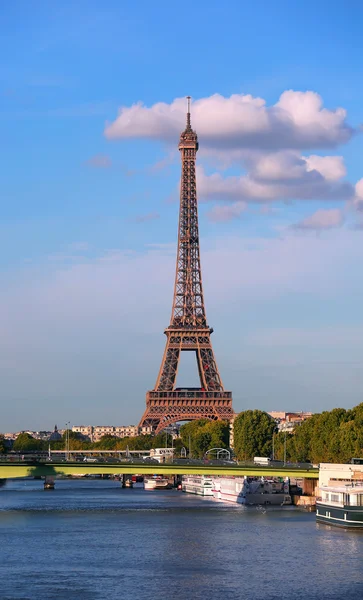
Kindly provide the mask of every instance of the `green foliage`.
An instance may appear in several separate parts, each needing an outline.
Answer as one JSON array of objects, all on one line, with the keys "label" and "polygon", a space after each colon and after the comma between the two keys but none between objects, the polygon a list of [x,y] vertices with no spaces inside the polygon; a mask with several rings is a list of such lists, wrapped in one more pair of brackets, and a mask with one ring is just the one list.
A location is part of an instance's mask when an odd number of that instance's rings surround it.
[{"label": "green foliage", "polygon": [[229,426],[228,422],[220,421],[212,421],[204,419],[200,419],[184,424],[180,430],[181,440],[188,453],[189,451],[189,441],[190,443],[192,458],[202,458],[207,451],[213,448],[224,448],[228,449],[229,445]]},{"label": "green foliage", "polygon": [[[339,408],[314,415],[296,427],[293,434],[287,434],[286,445],[286,459],[291,462],[309,462],[316,464],[321,462],[344,463],[349,462],[352,457],[363,457],[363,403],[351,410],[347,410]],[[283,461],[285,433],[280,433],[275,436],[275,458]]]},{"label": "green foliage", "polygon": [[0,454],[5,454],[6,452],[6,448],[5,444],[4,437],[0,435]]},{"label": "green foliage", "polygon": [[65,450],[65,441],[61,440],[50,440],[52,441],[45,442],[46,448],[44,449],[48,449],[49,445],[50,445],[51,450]]},{"label": "green foliage", "polygon": [[114,450],[119,449],[117,446],[119,441],[121,441],[117,437],[110,435],[103,435],[99,441],[93,444],[93,448],[95,449],[106,450]]},{"label": "green foliage", "polygon": [[121,444],[120,449],[126,450],[127,446],[131,450],[148,450],[152,448],[153,444],[154,436],[148,435],[140,435],[142,436],[129,437],[123,438],[120,442]]},{"label": "green foliage", "polygon": [[18,452],[34,451],[34,452],[43,450],[44,445],[42,441],[34,438],[28,433],[22,433],[15,439],[13,446],[13,451]]},{"label": "green foliage", "polygon": [[286,460],[292,462],[292,457],[294,453],[293,449],[294,445],[294,435],[290,433],[280,432],[274,435],[274,459],[282,461],[285,459],[285,439],[286,441]]},{"label": "green foliage", "polygon": [[351,429],[346,427],[349,417],[349,412],[344,409],[334,409],[331,411],[326,411],[320,414],[316,414],[296,427],[294,434],[291,441],[288,445],[287,458],[293,462],[310,462],[314,463],[327,462],[345,462],[352,457],[348,456],[351,452],[350,442],[346,434]]},{"label": "green foliage", "polygon": [[248,410],[239,414],[234,421],[234,450],[238,460],[251,460],[255,456],[261,456],[270,457],[272,452],[272,439],[276,426],[275,421],[265,412],[258,410]]},{"label": "green foliage", "polygon": [[172,436],[168,433],[164,432],[161,432],[161,433],[155,436],[154,437],[152,441],[152,448],[162,448],[166,447],[170,448],[172,444]]}]

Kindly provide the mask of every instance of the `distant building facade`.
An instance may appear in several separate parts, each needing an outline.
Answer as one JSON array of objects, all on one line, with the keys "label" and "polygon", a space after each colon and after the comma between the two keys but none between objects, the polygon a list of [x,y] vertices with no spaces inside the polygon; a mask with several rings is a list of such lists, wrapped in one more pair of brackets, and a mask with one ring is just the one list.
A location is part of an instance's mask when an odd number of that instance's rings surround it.
[{"label": "distant building facade", "polygon": [[275,411],[267,412],[276,422],[278,426],[278,430],[281,431],[291,433],[294,431],[295,427],[299,425],[311,417],[314,414],[310,412],[289,412]]},{"label": "distant building facade", "polygon": [[[108,435],[120,438],[133,437],[140,435],[151,435],[153,432],[151,427],[139,427],[134,425],[118,426],[103,426],[81,425],[72,426],[72,432],[78,433],[93,442],[99,441],[103,436]],[[58,429],[56,425],[54,431],[37,431],[25,430],[17,432],[7,432],[3,434],[4,439],[13,442],[22,433],[26,433],[32,436],[33,438],[41,440],[58,441],[62,439],[65,429]],[[173,437],[177,437],[177,435],[173,433]]]},{"label": "distant building facade", "polygon": [[84,436],[89,438],[93,442],[97,442],[104,436],[111,436],[120,438],[133,437],[140,435],[146,435],[152,433],[151,427],[144,427],[140,428],[134,425],[120,426],[108,426],[104,425],[100,426],[80,425],[72,426],[72,432],[79,433]]}]

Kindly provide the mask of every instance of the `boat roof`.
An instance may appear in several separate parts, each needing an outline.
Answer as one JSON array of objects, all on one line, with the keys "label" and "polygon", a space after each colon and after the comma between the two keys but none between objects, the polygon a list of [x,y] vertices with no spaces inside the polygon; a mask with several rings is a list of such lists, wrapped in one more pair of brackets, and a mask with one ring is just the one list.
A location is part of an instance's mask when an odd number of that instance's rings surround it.
[{"label": "boat roof", "polygon": [[363,494],[363,483],[360,483],[360,485],[350,485],[352,484],[337,486],[321,486],[321,490],[323,491],[341,493],[346,493]]}]

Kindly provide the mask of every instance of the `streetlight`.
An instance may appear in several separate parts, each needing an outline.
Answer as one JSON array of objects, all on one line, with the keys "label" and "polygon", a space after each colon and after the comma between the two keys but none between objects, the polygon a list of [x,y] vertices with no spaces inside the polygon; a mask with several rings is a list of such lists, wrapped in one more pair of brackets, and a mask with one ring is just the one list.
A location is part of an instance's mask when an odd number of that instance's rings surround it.
[{"label": "streetlight", "polygon": [[273,431],[272,446],[272,459],[274,462],[275,456],[275,431]]},{"label": "streetlight", "polygon": [[286,443],[287,439],[286,435],[287,435],[286,429],[285,428],[284,444],[284,467],[286,464]]},{"label": "streetlight", "polygon": [[67,462],[69,460],[70,440],[69,435],[69,431],[70,421],[68,421],[65,426],[66,426],[66,458]]}]

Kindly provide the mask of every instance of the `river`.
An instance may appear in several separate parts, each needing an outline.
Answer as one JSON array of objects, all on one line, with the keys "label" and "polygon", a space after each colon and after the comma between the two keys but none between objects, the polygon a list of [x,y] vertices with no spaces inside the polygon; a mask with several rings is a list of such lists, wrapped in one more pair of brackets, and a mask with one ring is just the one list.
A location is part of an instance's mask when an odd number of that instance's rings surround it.
[{"label": "river", "polygon": [[211,499],[195,497],[174,490],[146,492],[141,488],[121,489],[118,481],[84,480],[57,480],[55,491],[43,491],[41,481],[8,481],[6,486],[0,489],[0,600],[175,600],[293,600],[297,599],[312,600],[361,600],[363,596],[363,533],[352,532],[315,524],[315,514],[306,513],[292,507],[264,509],[222,504]]}]

